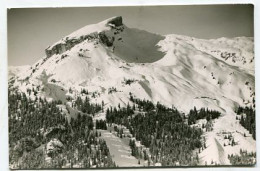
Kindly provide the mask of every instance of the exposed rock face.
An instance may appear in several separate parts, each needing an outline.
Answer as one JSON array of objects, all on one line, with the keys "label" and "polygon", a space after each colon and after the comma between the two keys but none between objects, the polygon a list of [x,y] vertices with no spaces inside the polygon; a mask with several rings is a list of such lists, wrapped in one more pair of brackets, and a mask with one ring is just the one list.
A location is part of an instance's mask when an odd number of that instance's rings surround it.
[{"label": "exposed rock face", "polygon": [[97,34],[94,34],[93,32],[93,34],[81,36],[79,39],[71,39],[65,38],[64,43],[60,43],[55,45],[51,47],[48,47],[45,51],[47,57],[50,57],[55,54],[61,54],[70,49],[76,45],[86,40],[91,40],[97,38]]},{"label": "exposed rock face", "polygon": [[105,34],[107,33],[103,32],[101,32],[100,31],[99,36],[101,43],[105,44],[106,46],[111,47],[112,46],[114,41],[114,37],[112,37]]},{"label": "exposed rock face", "polygon": [[[107,46],[112,46],[114,41],[114,37],[107,36],[104,31],[99,33],[94,32],[94,33],[83,35],[77,38],[72,38],[72,39],[67,37],[58,43],[53,46],[47,48],[45,51],[47,58],[50,57],[55,54],[61,54],[70,49],[76,45],[88,39],[89,40],[97,38],[100,38],[100,41]],[[106,21],[105,25],[111,27],[111,28],[118,27],[123,25],[123,21],[121,16],[117,17],[114,17]]]},{"label": "exposed rock face", "polygon": [[115,25],[117,27],[118,26],[122,26],[123,25],[123,21],[121,16],[117,16],[119,17],[115,17],[109,20],[108,21],[107,23],[108,25],[111,24]]}]

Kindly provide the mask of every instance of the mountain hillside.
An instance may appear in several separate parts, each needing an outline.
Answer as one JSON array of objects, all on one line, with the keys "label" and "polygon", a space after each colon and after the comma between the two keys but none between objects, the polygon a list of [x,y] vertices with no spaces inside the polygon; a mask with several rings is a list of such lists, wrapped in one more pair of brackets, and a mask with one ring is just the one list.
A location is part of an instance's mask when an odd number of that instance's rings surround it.
[{"label": "mountain hillside", "polygon": [[30,68],[30,66],[28,65],[24,65],[26,66],[9,66],[8,69],[8,79],[9,79],[18,75],[23,72],[24,72]]},{"label": "mountain hillside", "polygon": [[[250,147],[249,151],[255,151],[255,142],[252,137],[244,138],[238,133],[233,134],[240,142],[239,146],[231,147],[221,154],[226,160],[220,161],[218,145],[223,144],[218,135],[221,131],[234,132],[238,130],[242,132],[246,131],[236,120],[234,111],[240,106],[248,106],[253,105],[255,93],[254,59],[253,38],[240,37],[234,38],[224,38],[207,40],[172,34],[164,36],[133,28],[128,28],[123,22],[122,17],[114,17],[96,24],[89,25],[72,33],[45,49],[46,55],[27,70],[19,73],[14,77],[10,79],[14,86],[25,92],[29,88],[40,87],[40,94],[50,99],[60,99],[65,102],[67,97],[74,98],[85,88],[92,96],[91,101],[100,103],[103,101],[106,107],[119,105],[126,106],[129,102],[129,94],[142,99],[146,99],[155,103],[159,102],[169,107],[174,107],[186,114],[195,106],[199,108],[204,107],[220,111],[224,115],[214,123],[214,131],[207,134],[207,142],[212,145],[202,153],[202,160],[209,163],[213,160],[223,164],[228,164],[227,155],[233,152],[238,153],[240,148]],[[104,118],[102,112],[99,117]],[[35,95],[30,95],[32,99]]]}]

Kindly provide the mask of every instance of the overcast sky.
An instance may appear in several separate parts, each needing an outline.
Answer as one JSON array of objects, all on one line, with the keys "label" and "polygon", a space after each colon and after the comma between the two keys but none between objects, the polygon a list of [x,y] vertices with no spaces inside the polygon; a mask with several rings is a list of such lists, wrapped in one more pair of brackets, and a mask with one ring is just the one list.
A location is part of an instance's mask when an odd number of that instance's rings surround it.
[{"label": "overcast sky", "polygon": [[118,7],[76,8],[42,8],[20,9],[12,9],[8,10],[8,65],[31,65],[45,55],[44,51],[47,46],[52,44],[74,31],[86,25],[96,23],[108,18],[115,16],[122,16],[124,24],[130,27],[142,29],[155,33],[162,34],[178,34],[191,36],[199,38],[217,38],[222,37],[253,36],[253,5],[222,5],[196,6],[171,6],[149,7]]}]

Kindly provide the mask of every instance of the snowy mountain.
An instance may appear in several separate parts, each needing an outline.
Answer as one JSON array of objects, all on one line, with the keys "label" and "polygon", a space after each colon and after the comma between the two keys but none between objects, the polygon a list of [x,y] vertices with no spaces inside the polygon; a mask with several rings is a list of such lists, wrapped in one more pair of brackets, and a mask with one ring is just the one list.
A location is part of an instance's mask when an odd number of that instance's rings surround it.
[{"label": "snowy mountain", "polygon": [[[123,22],[122,17],[114,17],[101,22],[81,28],[45,49],[46,55],[28,69],[20,70],[10,69],[10,76],[17,75],[13,80],[13,85],[18,87],[26,93],[26,89],[39,86],[44,89],[41,94],[49,98],[65,100],[67,96],[76,97],[83,88],[95,94],[91,100],[100,104],[103,100],[107,107],[116,106],[120,103],[123,106],[129,103],[129,93],[141,99],[148,99],[155,103],[159,102],[170,107],[173,106],[186,113],[195,106],[199,108],[206,107],[220,111],[224,115],[214,123],[214,132],[207,133],[207,140],[211,145],[201,155],[208,156],[203,159],[209,163],[213,160],[223,164],[228,164],[227,155],[233,152],[238,153],[240,148],[246,147],[250,151],[255,151],[255,141],[251,138],[245,138],[237,132],[243,132],[247,131],[236,121],[234,110],[239,106],[248,106],[253,105],[255,93],[254,59],[253,38],[242,37],[232,38],[223,38],[207,40],[173,34],[164,36],[128,27]],[[217,136],[222,130],[234,133],[234,137],[240,140],[239,146],[225,148],[224,152],[219,153],[219,145],[224,141]],[[21,73],[16,74],[15,70]],[[220,157],[225,159],[220,161]]]},{"label": "snowy mountain", "polygon": [[22,73],[29,69],[31,67],[28,65],[24,65],[26,66],[9,66],[8,69],[8,79],[13,78],[11,77],[15,77],[21,73]]}]

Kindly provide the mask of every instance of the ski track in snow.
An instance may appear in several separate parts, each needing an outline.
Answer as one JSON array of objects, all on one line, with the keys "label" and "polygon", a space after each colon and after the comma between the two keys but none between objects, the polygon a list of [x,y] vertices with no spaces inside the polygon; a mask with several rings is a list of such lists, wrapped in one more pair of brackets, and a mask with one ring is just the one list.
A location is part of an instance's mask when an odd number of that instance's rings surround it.
[{"label": "ski track in snow", "polygon": [[227,162],[225,160],[225,153],[223,148],[216,138],[215,139],[214,137],[215,141],[218,151],[218,155],[219,153],[218,158],[219,156],[219,161],[220,163],[218,164],[223,165],[227,164]]}]

